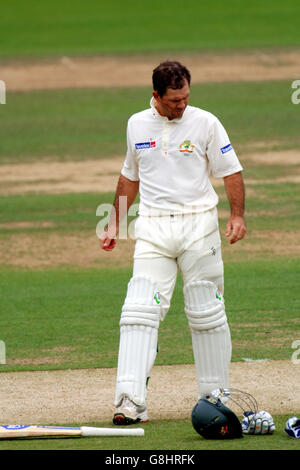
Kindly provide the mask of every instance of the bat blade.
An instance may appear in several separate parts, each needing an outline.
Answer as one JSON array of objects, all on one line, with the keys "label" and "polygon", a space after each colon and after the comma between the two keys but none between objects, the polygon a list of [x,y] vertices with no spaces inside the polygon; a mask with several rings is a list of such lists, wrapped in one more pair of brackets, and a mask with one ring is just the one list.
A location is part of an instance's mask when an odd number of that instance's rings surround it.
[{"label": "bat blade", "polygon": [[27,425],[0,425],[0,439],[19,438],[29,437],[58,436],[81,436],[82,431],[80,427],[71,427],[49,426]]},{"label": "bat blade", "polygon": [[106,428],[88,427],[84,426],[80,427],[47,426],[31,425],[2,425],[0,428],[0,439],[11,439],[33,437],[74,437],[117,436],[144,436],[144,429],[140,428],[127,429],[121,428]]}]

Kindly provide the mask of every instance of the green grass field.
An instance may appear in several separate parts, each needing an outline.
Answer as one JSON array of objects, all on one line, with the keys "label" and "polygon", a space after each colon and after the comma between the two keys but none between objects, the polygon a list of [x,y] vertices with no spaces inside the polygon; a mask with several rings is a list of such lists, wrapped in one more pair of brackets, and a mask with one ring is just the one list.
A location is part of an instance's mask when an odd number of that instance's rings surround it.
[{"label": "green grass field", "polygon": [[[0,108],[0,116],[2,120],[0,131],[1,146],[0,151],[0,162],[35,161],[50,157],[65,160],[105,157],[124,154],[126,149],[125,145],[126,123],[130,115],[149,106],[152,89],[141,87],[134,89],[93,89],[23,92],[9,94],[9,106]],[[220,118],[229,132],[232,141],[237,148],[258,142],[267,142],[267,149],[300,148],[299,125],[299,111],[297,106],[291,104],[291,84],[287,81],[275,81],[273,82],[232,83],[194,85],[191,91],[191,104],[208,110]]]},{"label": "green grass field", "polygon": [[[100,191],[58,194],[43,194],[33,188],[32,193],[13,194],[14,185],[23,184],[21,177],[17,184],[1,180],[0,219],[0,338],[6,344],[6,364],[0,364],[0,376],[8,372],[116,367],[119,329],[118,323],[127,283],[131,276],[131,263],[112,262],[95,255],[92,262],[80,265],[77,258],[64,262],[63,241],[73,240],[90,242],[100,221],[95,212],[100,203],[112,203],[114,195]],[[218,187],[221,232],[223,239],[226,308],[232,336],[234,362],[252,359],[292,360],[292,341],[300,339],[299,298],[300,265],[299,260],[300,209],[299,184],[299,160],[261,163],[251,157],[252,152],[300,151],[299,106],[291,104],[291,82],[287,80],[192,85],[191,104],[208,110],[217,115],[226,127],[243,163],[247,195],[247,238],[231,249],[223,238],[229,208],[223,187]],[[25,63],[29,60],[42,61],[60,55],[133,54],[137,57],[156,52],[217,52],[291,50],[299,46],[299,2],[273,0],[245,2],[238,0],[203,2],[190,1],[114,2],[112,8],[97,0],[40,2],[31,0],[22,3],[12,0],[1,5],[0,24],[0,63]],[[0,164],[31,164],[33,173],[36,162],[98,160],[100,173],[102,159],[124,154],[126,122],[130,115],[148,106],[151,88],[71,89],[48,91],[10,92],[7,83],[8,97],[6,106],[0,105]],[[242,439],[223,442],[207,441],[194,432],[189,419],[172,419],[149,422],[145,427],[145,438],[34,439],[0,442],[0,450],[168,450],[299,450],[298,441],[288,438],[283,431],[288,414],[275,415],[276,430],[273,436],[246,436]],[[193,361],[189,330],[184,312],[181,277],[178,277],[170,311],[160,328],[157,365],[189,364]],[[46,245],[47,266],[16,263],[27,252],[33,256],[40,245]],[[102,421],[90,423],[52,423],[63,425],[108,425]]]},{"label": "green grass field", "polygon": [[[127,284],[131,276],[131,269],[97,269],[77,270],[73,268],[64,270],[26,271],[4,269],[0,270],[2,307],[0,326],[2,332],[2,339],[6,342],[8,358],[15,358],[15,363],[1,366],[1,371],[16,370],[30,370],[58,368],[116,367],[119,330],[118,322]],[[226,273],[226,305],[232,333],[234,347],[232,361],[239,361],[250,355],[252,359],[290,359],[292,351],[290,343],[300,335],[300,323],[297,317],[300,305],[297,294],[300,272],[298,260],[286,262],[286,260],[268,261],[261,260],[245,263],[227,263],[225,267]],[[193,361],[189,332],[185,315],[182,294],[182,282],[179,276],[172,303],[172,307],[165,321],[161,324],[159,342],[160,346],[156,364],[185,364]],[[43,356],[53,360],[53,365],[48,363],[43,364]],[[22,359],[32,359],[32,364],[24,365]],[[37,357],[40,361],[40,365],[34,364]],[[176,339],[176,349],[174,349],[174,339]]]},{"label": "green grass field", "polygon": [[278,0],[273,0],[244,2],[240,0],[229,0],[225,3],[221,0],[216,0],[208,4],[194,0],[190,0],[183,3],[177,0],[162,2],[156,0],[141,2],[135,0],[128,2],[117,0],[110,6],[102,0],[88,0],[83,4],[78,0],[72,2],[55,0],[48,2],[41,2],[30,0],[21,3],[16,0],[2,2],[1,9],[0,32],[1,58],[20,57],[34,57],[66,54],[70,55],[142,53],[161,51],[192,51],[213,49],[278,47],[299,45],[298,22],[300,10],[299,3],[294,0],[288,0],[283,3]]},{"label": "green grass field", "polygon": [[[225,441],[212,441],[201,439],[197,433],[192,428],[189,420],[166,420],[158,422],[150,422],[143,426],[145,430],[145,437],[87,438],[89,439],[73,438],[68,438],[62,439],[54,438],[50,439],[42,438],[38,441],[38,448],[44,451],[91,450],[104,452],[98,456],[104,459],[112,453],[107,454],[103,451],[116,451],[116,457],[119,450],[129,451],[128,455],[135,455],[132,450],[138,451],[149,450],[154,452],[145,455],[153,455],[153,463],[156,450],[170,451],[169,456],[173,455],[171,451],[182,450],[195,451],[195,463],[200,463],[203,458],[202,451],[252,451],[281,450],[298,451],[299,445],[297,440],[289,438],[284,433],[279,431],[272,436],[244,436],[244,438]],[[37,439],[23,439],[19,441],[11,441],[7,440],[0,443],[0,450],[24,450],[28,451],[37,449]],[[274,417],[279,428],[283,428],[286,420],[289,416],[282,415]],[[107,427],[107,423],[94,423],[94,425],[102,425]],[[143,453],[136,452],[136,456],[141,455],[141,459],[144,458]],[[263,461],[266,456],[262,455],[260,457]],[[70,455],[72,460],[74,456]],[[215,459],[218,460],[218,454]]]}]

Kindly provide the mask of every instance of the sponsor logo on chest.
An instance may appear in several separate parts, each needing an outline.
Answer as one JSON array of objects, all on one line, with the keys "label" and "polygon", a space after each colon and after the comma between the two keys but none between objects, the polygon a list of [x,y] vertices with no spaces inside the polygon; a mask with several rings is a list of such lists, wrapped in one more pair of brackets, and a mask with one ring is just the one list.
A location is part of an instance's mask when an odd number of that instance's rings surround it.
[{"label": "sponsor logo on chest", "polygon": [[144,149],[155,148],[156,146],[156,142],[151,140],[150,141],[144,142],[140,142],[135,144],[135,146],[136,150],[140,150]]}]

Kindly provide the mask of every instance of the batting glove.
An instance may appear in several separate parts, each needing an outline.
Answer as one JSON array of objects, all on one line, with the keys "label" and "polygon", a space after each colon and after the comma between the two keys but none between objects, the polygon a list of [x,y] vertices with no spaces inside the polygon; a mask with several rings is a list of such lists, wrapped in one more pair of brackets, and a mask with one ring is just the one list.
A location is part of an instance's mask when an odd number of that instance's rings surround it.
[{"label": "batting glove", "polygon": [[243,419],[241,424],[242,426],[242,430],[244,434],[252,434],[259,435],[272,434],[275,429],[275,425],[272,417],[269,413],[265,411],[261,411],[256,413],[250,411],[243,414]]},{"label": "batting glove", "polygon": [[300,438],[300,418],[297,418],[295,415],[287,420],[285,429],[284,430],[290,437],[295,438]]}]

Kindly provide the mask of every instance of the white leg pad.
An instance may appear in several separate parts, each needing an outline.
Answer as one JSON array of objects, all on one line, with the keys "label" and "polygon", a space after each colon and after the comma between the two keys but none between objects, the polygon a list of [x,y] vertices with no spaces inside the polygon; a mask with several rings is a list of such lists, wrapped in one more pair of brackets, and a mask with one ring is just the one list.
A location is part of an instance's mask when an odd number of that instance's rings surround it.
[{"label": "white leg pad", "polygon": [[205,394],[210,393],[213,389],[222,387],[229,388],[229,366],[231,358],[231,341],[230,332],[225,311],[224,300],[214,283],[209,281],[196,281],[190,283],[184,288],[185,310],[188,320],[191,332],[194,357],[197,377],[199,397]]},{"label": "white leg pad", "polygon": [[132,278],[128,284],[127,295],[122,310],[120,322],[120,338],[117,377],[115,401],[115,405],[118,406],[125,395],[135,403],[142,406],[146,404],[146,385],[156,357],[157,347],[157,342],[160,314],[159,293],[155,283],[152,279],[146,276],[137,275]]}]

